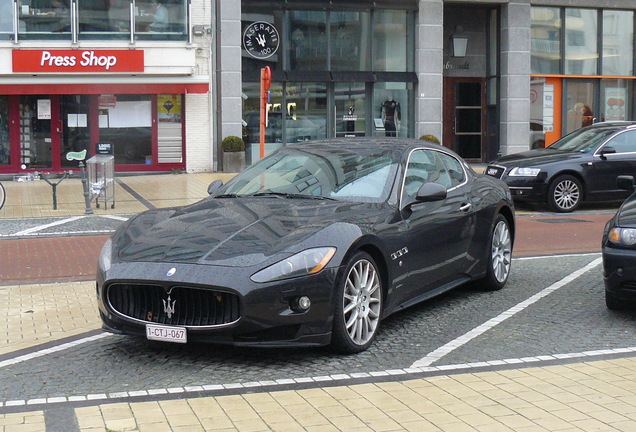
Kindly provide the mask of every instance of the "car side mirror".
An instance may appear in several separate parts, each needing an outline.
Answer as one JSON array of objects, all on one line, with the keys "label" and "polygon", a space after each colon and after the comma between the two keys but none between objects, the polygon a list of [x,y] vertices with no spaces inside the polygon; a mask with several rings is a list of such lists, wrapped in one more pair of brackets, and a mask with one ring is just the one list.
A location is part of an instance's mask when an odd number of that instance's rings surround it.
[{"label": "car side mirror", "polygon": [[624,190],[628,190],[626,191],[633,192],[634,190],[634,178],[633,176],[625,175],[618,175],[616,183],[618,188]]},{"label": "car side mirror", "polygon": [[223,185],[223,181],[219,179],[216,179],[209,185],[207,191],[209,195],[212,195],[220,189]]},{"label": "car side mirror", "polygon": [[601,151],[600,153],[600,157],[603,159],[606,159],[605,155],[608,154],[612,154],[616,153],[616,151],[613,147],[609,146],[605,146]]},{"label": "car side mirror", "polygon": [[447,197],[447,190],[445,186],[439,183],[433,182],[427,182],[422,185],[419,189],[415,198],[417,202],[431,202],[443,200]]}]

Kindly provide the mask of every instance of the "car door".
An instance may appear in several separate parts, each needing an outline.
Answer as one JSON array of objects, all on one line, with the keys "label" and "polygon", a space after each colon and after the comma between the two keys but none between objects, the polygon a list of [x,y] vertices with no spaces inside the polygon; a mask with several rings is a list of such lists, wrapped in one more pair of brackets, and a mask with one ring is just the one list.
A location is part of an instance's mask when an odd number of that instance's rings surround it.
[{"label": "car door", "polygon": [[[600,147],[594,154],[593,169],[589,171],[590,175],[588,182],[589,199],[619,199],[626,197],[626,192],[619,189],[616,184],[616,180],[619,175],[636,175],[636,130],[627,130],[614,136]],[[606,153],[610,148],[613,153]]]},{"label": "car door", "polygon": [[[408,233],[406,243],[408,251],[406,262],[409,270],[407,297],[415,297],[427,293],[432,295],[437,290],[444,290],[446,285],[464,277],[463,272],[467,265],[467,251],[474,232],[475,219],[473,206],[466,191],[466,174],[461,164],[452,156],[444,152],[430,149],[418,149],[411,153],[406,169],[401,204]],[[413,203],[420,186],[427,182],[437,182],[447,187],[447,197],[441,201]]]}]

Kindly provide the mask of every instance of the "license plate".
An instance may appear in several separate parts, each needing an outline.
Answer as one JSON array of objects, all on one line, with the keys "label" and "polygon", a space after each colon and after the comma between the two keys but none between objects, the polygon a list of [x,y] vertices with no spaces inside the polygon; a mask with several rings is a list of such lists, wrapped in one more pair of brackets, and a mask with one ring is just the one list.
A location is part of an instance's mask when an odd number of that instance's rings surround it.
[{"label": "license plate", "polygon": [[187,332],[185,328],[179,327],[166,326],[147,324],[146,327],[146,331],[147,339],[152,340],[169,342],[178,343],[187,343]]}]

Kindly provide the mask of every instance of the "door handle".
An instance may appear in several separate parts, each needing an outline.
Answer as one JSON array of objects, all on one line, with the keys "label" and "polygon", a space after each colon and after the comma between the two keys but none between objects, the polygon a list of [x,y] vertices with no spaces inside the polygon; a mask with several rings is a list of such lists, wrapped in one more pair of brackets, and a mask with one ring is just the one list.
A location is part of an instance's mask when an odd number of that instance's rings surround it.
[{"label": "door handle", "polygon": [[461,205],[459,209],[464,212],[465,212],[469,211],[472,206],[472,204],[470,203],[465,203]]}]

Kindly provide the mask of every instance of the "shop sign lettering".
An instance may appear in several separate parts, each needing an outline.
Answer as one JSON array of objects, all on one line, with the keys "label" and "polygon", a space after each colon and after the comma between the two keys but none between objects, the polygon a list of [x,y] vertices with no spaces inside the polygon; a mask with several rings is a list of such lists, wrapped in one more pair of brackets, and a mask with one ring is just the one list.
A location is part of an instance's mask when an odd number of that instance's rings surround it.
[{"label": "shop sign lettering", "polygon": [[64,72],[144,72],[144,52],[140,50],[13,50],[13,72],[53,72],[57,73]]}]

